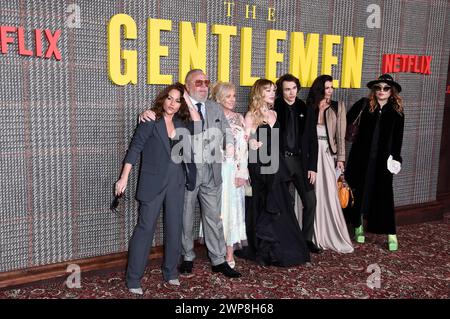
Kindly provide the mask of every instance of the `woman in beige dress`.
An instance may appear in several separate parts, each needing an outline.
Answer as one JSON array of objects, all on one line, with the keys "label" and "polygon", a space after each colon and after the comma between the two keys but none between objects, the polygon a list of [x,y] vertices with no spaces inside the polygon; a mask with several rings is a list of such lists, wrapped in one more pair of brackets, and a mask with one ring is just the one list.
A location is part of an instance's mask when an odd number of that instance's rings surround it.
[{"label": "woman in beige dress", "polygon": [[[318,118],[317,126],[318,144],[318,161],[315,188],[317,201],[315,218],[314,223],[314,235],[313,240],[316,245],[324,249],[330,249],[340,253],[349,253],[353,252],[353,248],[346,224],[342,209],[339,201],[336,180],[336,172],[344,172],[345,150],[346,111],[344,103],[330,100],[333,92],[332,77],[328,75],[320,75],[313,83],[307,98],[307,103],[308,107],[314,108]],[[299,196],[296,194],[296,206],[298,209]]]}]

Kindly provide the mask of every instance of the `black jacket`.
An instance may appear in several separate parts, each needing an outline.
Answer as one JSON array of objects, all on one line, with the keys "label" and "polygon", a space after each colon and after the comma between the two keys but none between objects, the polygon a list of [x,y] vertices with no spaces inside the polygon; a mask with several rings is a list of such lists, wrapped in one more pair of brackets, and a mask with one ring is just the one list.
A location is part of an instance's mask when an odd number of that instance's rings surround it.
[{"label": "black jacket", "polygon": [[[307,172],[312,171],[317,172],[318,148],[317,127],[316,129],[317,118],[313,109],[309,107],[301,100],[297,98],[295,103],[293,106],[289,106],[281,96],[275,100],[274,108],[277,113],[277,118],[280,124],[280,154],[284,155],[285,147],[284,143],[286,134],[287,123],[286,122],[286,113],[287,107],[294,107],[295,116],[298,118],[298,131],[300,143],[299,144],[299,151],[302,163],[302,167],[304,172],[304,176],[307,177]],[[307,183],[311,188],[315,187],[311,184]]]}]

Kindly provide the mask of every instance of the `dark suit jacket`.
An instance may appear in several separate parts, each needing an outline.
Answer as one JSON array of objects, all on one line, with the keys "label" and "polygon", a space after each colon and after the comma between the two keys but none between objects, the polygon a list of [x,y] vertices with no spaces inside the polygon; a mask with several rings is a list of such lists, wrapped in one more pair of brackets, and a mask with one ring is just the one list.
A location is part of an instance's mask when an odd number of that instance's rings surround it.
[{"label": "dark suit jacket", "polygon": [[[314,110],[306,106],[306,104],[298,98],[293,106],[296,118],[298,119],[298,131],[300,142],[300,148],[299,150],[305,178],[307,175],[307,171],[312,171],[317,172],[318,146],[317,131],[316,127],[317,119]],[[286,130],[287,126],[286,119],[286,109],[288,106],[281,96],[275,100],[274,108],[277,113],[277,119],[280,124],[280,154],[283,155],[285,148],[283,136],[287,135]]]},{"label": "dark suit jacket", "polygon": [[[188,160],[191,154],[189,140],[180,138],[180,143],[182,142],[189,146],[189,150],[183,147],[183,152],[178,153],[172,159],[167,131],[164,119],[162,118],[156,121],[149,121],[138,124],[126,155],[124,162],[134,165],[137,161],[142,152],[142,157],[136,198],[141,201],[151,201],[163,190],[167,182],[168,178],[178,178],[180,187],[187,187],[188,190],[193,190],[196,183],[196,167],[192,160]],[[168,170],[169,162],[173,160],[180,166],[180,172],[175,176],[168,176]],[[174,117],[174,124],[178,132],[180,128],[187,128],[191,133],[193,128],[191,124],[186,124]]]}]

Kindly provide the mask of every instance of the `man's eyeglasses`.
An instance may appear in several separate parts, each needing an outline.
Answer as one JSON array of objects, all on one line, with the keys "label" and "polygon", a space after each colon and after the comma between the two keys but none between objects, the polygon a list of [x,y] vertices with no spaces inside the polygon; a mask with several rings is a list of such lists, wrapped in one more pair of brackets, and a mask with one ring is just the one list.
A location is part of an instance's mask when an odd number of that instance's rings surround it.
[{"label": "man's eyeglasses", "polygon": [[374,91],[378,92],[379,91],[387,92],[392,88],[389,86],[385,86],[381,87],[383,86],[374,85],[373,87]]},{"label": "man's eyeglasses", "polygon": [[196,80],[194,83],[196,87],[200,87],[204,84],[207,88],[210,84],[210,80]]}]

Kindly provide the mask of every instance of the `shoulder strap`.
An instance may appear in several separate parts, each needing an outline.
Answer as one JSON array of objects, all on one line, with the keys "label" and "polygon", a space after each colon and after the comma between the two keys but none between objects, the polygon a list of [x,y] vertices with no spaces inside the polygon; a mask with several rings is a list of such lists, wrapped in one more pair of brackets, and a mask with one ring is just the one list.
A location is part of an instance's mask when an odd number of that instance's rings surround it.
[{"label": "shoulder strap", "polygon": [[367,104],[367,99],[364,99],[363,106],[362,106],[360,111],[357,117],[353,122],[353,125],[355,125],[355,124],[359,125],[360,119],[363,112],[366,108],[368,103]]}]

